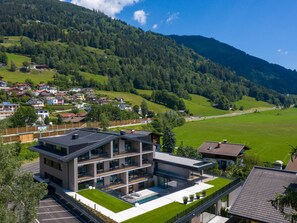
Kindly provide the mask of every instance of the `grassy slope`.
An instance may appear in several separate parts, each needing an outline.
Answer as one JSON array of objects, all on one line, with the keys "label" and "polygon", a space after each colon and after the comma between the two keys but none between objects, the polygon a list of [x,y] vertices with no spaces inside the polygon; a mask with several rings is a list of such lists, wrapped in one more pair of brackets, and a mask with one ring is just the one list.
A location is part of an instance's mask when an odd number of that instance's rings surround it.
[{"label": "grassy slope", "polygon": [[106,76],[93,74],[85,72],[80,72],[81,75],[88,80],[92,79],[91,78],[100,83],[105,84],[107,83],[108,79],[108,77]]},{"label": "grassy slope", "polygon": [[116,213],[130,208],[133,207],[131,204],[124,202],[110,195],[98,190],[83,190],[77,193],[83,196],[108,209]]},{"label": "grassy slope", "polygon": [[262,108],[271,107],[275,106],[266,102],[261,101],[257,101],[255,98],[247,97],[249,96],[244,96],[243,99],[234,103],[237,107],[237,108],[241,108],[239,107],[242,106],[244,107],[244,110],[255,108]]},{"label": "grassy slope", "polygon": [[[133,94],[125,92],[121,92],[105,91],[98,91],[98,93],[112,97],[110,98],[120,97],[124,98],[127,102],[129,102],[133,105],[138,105],[140,106],[142,101],[145,100],[145,99],[140,96]],[[162,105],[157,104],[146,100],[149,109],[157,113],[164,112],[167,110],[168,110],[168,108]]]},{"label": "grassy slope", "polygon": [[297,143],[296,139],[292,136],[297,135],[297,130],[296,126],[297,120],[297,109],[293,108],[286,110],[276,110],[233,117],[214,119],[200,121],[187,123],[184,126],[174,129],[176,136],[178,146],[182,140],[185,145],[190,145],[198,148],[203,142],[208,140],[213,141],[221,141],[224,139],[228,139],[228,141],[235,143],[243,143],[253,148],[246,153],[255,153],[264,161],[268,161],[272,162],[276,160],[281,160],[286,163],[289,159],[290,145],[296,145]]},{"label": "grassy slope", "polygon": [[19,69],[21,67],[23,62],[26,61],[31,61],[31,58],[25,56],[14,54],[7,53],[8,59],[8,67],[4,68],[0,68],[0,76],[4,76],[3,80],[5,81],[9,81],[14,83],[19,82],[23,82],[27,79],[31,79],[35,84],[37,84],[43,81],[46,82],[53,79],[54,72],[49,70],[40,72],[41,71],[32,71],[29,73],[24,73],[17,70],[16,72],[10,72],[9,70],[11,61],[15,61],[14,62]]},{"label": "grassy slope", "polygon": [[8,36],[10,37],[5,36],[5,40],[4,43],[0,43],[0,45],[5,46],[3,47],[8,47],[16,45],[20,45],[20,38],[22,37],[18,36]]},{"label": "grassy slope", "polygon": [[[140,222],[143,223],[160,222],[164,222],[168,220],[173,217],[180,212],[186,209],[197,202],[197,200],[187,205],[182,204],[177,202],[174,202],[164,206],[148,212],[139,216],[133,218],[123,222],[127,223],[136,223]],[[214,180],[206,183],[210,184],[215,186],[211,188],[207,190],[206,191],[206,196],[207,196],[213,193],[226,185],[231,182],[230,180],[221,178],[218,178]]]}]

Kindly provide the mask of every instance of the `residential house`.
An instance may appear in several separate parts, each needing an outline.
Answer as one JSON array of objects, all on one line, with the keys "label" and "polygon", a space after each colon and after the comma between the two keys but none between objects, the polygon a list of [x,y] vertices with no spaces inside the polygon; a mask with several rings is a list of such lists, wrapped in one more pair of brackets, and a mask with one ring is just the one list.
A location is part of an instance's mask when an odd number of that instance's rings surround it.
[{"label": "residential house", "polygon": [[179,157],[164,153],[156,152],[157,144],[153,143],[152,139],[156,137],[151,133],[145,132],[141,133],[136,131],[128,133],[124,131],[118,132],[99,132],[95,129],[80,129],[61,136],[42,138],[39,139],[39,144],[29,149],[40,153],[40,177],[46,178],[68,190],[77,191],[91,186],[106,191],[116,191],[122,194],[126,194],[149,187],[153,184],[158,185],[165,188],[171,185],[168,183],[173,179],[178,180],[177,184],[186,183],[202,175],[204,169],[212,167],[213,164],[202,161]]},{"label": "residential house", "polygon": [[131,105],[130,105],[126,103],[119,103],[118,106],[120,109],[121,110],[132,111],[132,109]]},{"label": "residential house", "polygon": [[229,166],[235,163],[242,162],[242,158],[244,153],[247,148],[245,145],[241,144],[237,144],[229,143],[225,140],[224,139],[223,143],[219,142],[204,142],[198,149],[198,151],[202,154],[203,160],[208,161],[214,159],[218,162],[220,170],[221,169],[225,169]]},{"label": "residential house", "polygon": [[37,85],[38,90],[47,90],[51,87],[49,85],[44,83],[41,83]]},{"label": "residential house", "polygon": [[2,80],[0,80],[0,87],[1,89],[6,88],[8,87],[8,83]]},{"label": "residential house", "polygon": [[42,121],[40,122],[45,121],[43,120],[47,117],[49,117],[49,111],[45,110],[37,110],[36,113],[38,116],[38,121]]},{"label": "residential house", "polygon": [[80,93],[77,93],[73,95],[76,102],[77,101],[85,101],[85,97],[84,94]]},{"label": "residential house", "polygon": [[81,92],[81,88],[72,88],[68,91],[70,92],[77,93]]},{"label": "residential house", "polygon": [[44,101],[40,99],[36,98],[31,98],[26,104],[32,105],[31,106],[35,109],[43,109],[44,107]]},{"label": "residential house", "polygon": [[58,91],[56,87],[51,87],[48,89],[48,93],[49,92],[54,95],[57,95]]},{"label": "residential house", "polygon": [[63,105],[64,103],[64,98],[62,97],[57,96],[55,97],[47,97],[46,100],[47,104],[52,105]]},{"label": "residential house", "polygon": [[4,102],[0,104],[0,119],[1,119],[12,116],[19,107],[21,105],[17,104],[13,104],[9,102]]},{"label": "residential house", "polygon": [[31,91],[32,90],[30,85],[23,83],[18,83],[14,85],[13,84],[12,88],[17,89],[21,91]]},{"label": "residential house", "polygon": [[[259,167],[254,167],[250,173],[244,184],[240,193],[231,208],[229,212],[232,216],[229,222],[244,222],[251,223],[255,222],[268,223],[289,223],[290,221],[286,219],[283,214],[272,206],[270,200],[274,200],[277,194],[285,194],[286,191],[285,187],[292,187],[296,188],[297,182],[296,172],[292,171],[282,170],[269,168]],[[286,207],[285,211],[290,211],[290,209]]]}]

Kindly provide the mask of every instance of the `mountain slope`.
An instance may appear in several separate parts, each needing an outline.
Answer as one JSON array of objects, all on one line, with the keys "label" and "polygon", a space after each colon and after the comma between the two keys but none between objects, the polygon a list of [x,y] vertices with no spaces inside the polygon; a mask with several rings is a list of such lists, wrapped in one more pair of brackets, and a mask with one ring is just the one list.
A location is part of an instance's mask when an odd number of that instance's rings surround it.
[{"label": "mountain slope", "polygon": [[191,48],[201,55],[211,60],[229,68],[235,71],[237,75],[243,76],[249,80],[269,88],[273,89],[282,93],[288,93],[297,94],[297,74],[296,70],[293,71],[278,65],[269,63],[268,62],[253,56],[251,56],[242,51],[224,43],[222,43],[212,38],[208,38],[200,36],[180,36],[172,35],[171,38],[175,40],[178,44],[182,44],[186,46]]},{"label": "mountain slope", "polygon": [[[232,102],[239,100],[245,95],[278,104],[286,104],[288,99],[282,95],[237,76],[231,70],[207,60],[190,49],[176,44],[173,40],[165,36],[150,32],[145,32],[130,26],[120,21],[111,19],[101,13],[56,0],[0,0],[0,35],[7,36],[27,36],[20,40],[20,44],[1,48],[1,50],[30,56],[33,62],[40,64],[46,64],[51,68],[56,69],[60,75],[55,75],[54,84],[64,88],[74,85],[93,87],[104,90],[125,91],[132,91],[136,88],[144,89],[167,90],[187,99],[190,93],[205,96],[226,110]],[[108,76],[108,84],[99,83],[94,80],[86,80],[79,72],[84,72]]]}]

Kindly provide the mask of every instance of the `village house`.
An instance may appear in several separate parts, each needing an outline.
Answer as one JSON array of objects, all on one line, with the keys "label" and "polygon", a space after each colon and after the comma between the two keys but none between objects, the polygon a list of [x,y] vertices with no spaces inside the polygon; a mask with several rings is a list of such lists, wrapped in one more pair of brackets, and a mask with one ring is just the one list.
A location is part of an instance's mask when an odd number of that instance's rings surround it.
[{"label": "village house", "polygon": [[22,91],[31,91],[32,90],[30,85],[23,83],[18,83],[14,85],[13,84],[12,88],[15,89]]},{"label": "village house", "polygon": [[35,109],[43,109],[44,107],[44,101],[40,99],[36,98],[31,98],[26,104],[30,105]]},{"label": "village house", "polygon": [[121,110],[132,111],[132,109],[131,105],[130,105],[126,103],[119,103],[118,106],[120,109]]},{"label": "village house", "polygon": [[6,118],[12,116],[19,107],[21,105],[17,104],[13,104],[9,102],[4,102],[0,104],[0,119]]},{"label": "village house", "polygon": [[220,169],[225,169],[229,166],[236,163],[242,162],[242,158],[244,153],[247,148],[246,146],[242,144],[238,144],[228,143],[227,140],[224,140],[223,143],[219,142],[204,142],[198,149],[198,150],[201,154],[203,158],[203,160],[208,161],[213,159],[217,161]]},{"label": "village house", "polygon": [[41,83],[37,85],[38,90],[47,90],[51,87],[49,85],[44,83]]},{"label": "village house", "polygon": [[49,111],[45,110],[37,110],[36,113],[38,116],[38,121],[43,122],[46,117],[49,117]]},{"label": "village house", "polygon": [[47,97],[46,100],[47,104],[50,105],[64,105],[64,98],[62,97],[57,96],[55,97]]}]

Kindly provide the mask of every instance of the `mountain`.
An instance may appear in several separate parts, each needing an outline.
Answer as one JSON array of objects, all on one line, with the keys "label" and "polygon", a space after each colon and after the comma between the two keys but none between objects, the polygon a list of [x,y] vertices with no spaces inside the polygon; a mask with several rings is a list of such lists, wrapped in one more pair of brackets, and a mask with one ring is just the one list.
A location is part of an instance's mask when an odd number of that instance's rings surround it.
[{"label": "mountain", "polygon": [[[204,58],[191,49],[179,45],[173,40],[165,36],[151,32],[146,32],[128,25],[124,22],[112,19],[99,12],[90,10],[68,3],[57,0],[0,0],[0,36],[22,36],[20,43],[10,46],[2,46],[1,51],[29,56],[36,64],[45,64],[59,73],[54,76],[52,83],[62,88],[73,86],[93,87],[106,90],[136,92],[135,89],[167,90],[174,93],[183,98],[189,98],[189,93],[205,96],[221,108],[228,109],[231,103],[240,99],[245,95],[276,104],[288,104],[292,102],[290,98],[240,77],[229,69]],[[86,72],[98,75],[108,76],[108,84],[101,84],[92,79],[87,81],[80,72]]]},{"label": "mountain", "polygon": [[211,60],[224,66],[228,67],[236,72],[236,74],[244,77],[247,79],[271,89],[275,90],[282,93],[286,93],[297,94],[297,74],[296,70],[290,70],[278,65],[269,63],[266,61],[253,56],[249,55],[244,52],[224,43],[218,41],[212,38],[208,38],[201,36],[181,36],[174,35],[169,36],[178,43],[191,48],[196,52],[205,57]]}]

